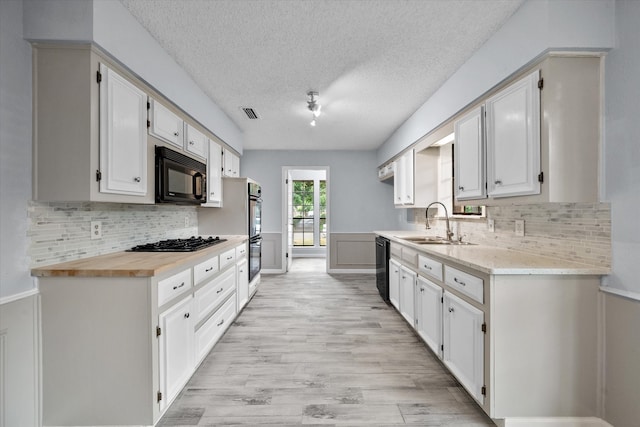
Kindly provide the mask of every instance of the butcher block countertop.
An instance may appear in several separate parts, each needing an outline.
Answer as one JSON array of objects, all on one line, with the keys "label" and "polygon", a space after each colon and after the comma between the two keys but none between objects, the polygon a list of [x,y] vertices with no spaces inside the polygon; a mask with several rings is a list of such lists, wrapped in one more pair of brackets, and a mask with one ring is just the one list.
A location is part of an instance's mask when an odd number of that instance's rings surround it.
[{"label": "butcher block countertop", "polygon": [[180,266],[179,265],[205,259],[235,247],[248,240],[248,235],[232,235],[230,236],[220,236],[228,241],[207,248],[192,252],[129,252],[123,251],[72,261],[31,269],[31,275],[38,277],[151,277]]},{"label": "butcher block countertop", "polygon": [[455,245],[417,244],[403,239],[402,237],[428,235],[417,231],[374,231],[379,235],[423,253],[428,256],[433,255],[445,261],[451,261],[488,274],[499,275],[604,275],[610,274],[610,268],[601,266],[584,264],[561,259],[537,255],[514,250],[479,244],[475,245]]}]

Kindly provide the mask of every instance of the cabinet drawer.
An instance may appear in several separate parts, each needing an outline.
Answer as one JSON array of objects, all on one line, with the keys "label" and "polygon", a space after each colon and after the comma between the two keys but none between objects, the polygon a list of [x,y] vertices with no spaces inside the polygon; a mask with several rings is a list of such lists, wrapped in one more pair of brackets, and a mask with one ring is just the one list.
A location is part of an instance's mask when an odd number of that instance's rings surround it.
[{"label": "cabinet drawer", "polygon": [[195,292],[195,301],[196,323],[207,317],[211,312],[214,309],[232,293],[234,292],[236,287],[235,284],[235,269],[231,269],[218,277],[201,289]]},{"label": "cabinet drawer", "polygon": [[195,332],[196,362],[198,362],[204,358],[208,352],[219,339],[234,319],[236,314],[236,298],[233,294],[218,311],[211,317]]},{"label": "cabinet drawer", "polygon": [[442,281],[443,278],[442,263],[439,262],[425,256],[419,254],[418,259],[418,264],[419,270],[423,273],[436,279]]},{"label": "cabinet drawer", "polygon": [[162,280],[158,282],[158,306],[161,306],[172,299],[181,294],[190,290],[192,284],[191,281],[191,269],[187,269],[168,278]]},{"label": "cabinet drawer", "polygon": [[197,284],[214,275],[219,269],[219,265],[218,256],[216,256],[194,266],[194,284]]},{"label": "cabinet drawer", "polygon": [[235,248],[227,251],[221,254],[219,263],[220,265],[220,270],[224,269],[226,267],[234,262],[236,258],[236,250]]},{"label": "cabinet drawer", "polygon": [[235,248],[235,255],[236,259],[239,259],[245,255],[247,251],[247,247],[245,243],[243,243],[243,244]]},{"label": "cabinet drawer", "polygon": [[477,277],[448,266],[445,266],[445,283],[455,289],[472,298],[480,303],[484,303],[483,298],[483,279]]}]

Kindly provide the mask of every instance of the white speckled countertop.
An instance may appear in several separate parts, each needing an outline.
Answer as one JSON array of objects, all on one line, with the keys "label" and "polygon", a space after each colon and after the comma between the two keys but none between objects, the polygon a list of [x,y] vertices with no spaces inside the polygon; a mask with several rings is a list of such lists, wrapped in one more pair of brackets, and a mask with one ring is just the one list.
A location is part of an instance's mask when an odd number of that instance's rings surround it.
[{"label": "white speckled countertop", "polygon": [[413,243],[401,238],[412,236],[431,236],[417,231],[374,231],[375,234],[388,238],[392,241],[412,248],[428,255],[432,255],[444,260],[448,260],[488,274],[499,275],[606,275],[610,273],[610,268],[579,263],[560,259],[541,256],[514,250],[501,248],[485,245],[453,245],[421,244]]}]

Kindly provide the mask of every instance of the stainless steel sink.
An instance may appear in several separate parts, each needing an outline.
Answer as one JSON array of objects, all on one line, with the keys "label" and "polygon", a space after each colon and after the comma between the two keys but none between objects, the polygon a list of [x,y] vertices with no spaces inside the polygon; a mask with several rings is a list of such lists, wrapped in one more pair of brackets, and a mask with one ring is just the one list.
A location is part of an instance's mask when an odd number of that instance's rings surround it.
[{"label": "stainless steel sink", "polygon": [[474,244],[466,241],[448,240],[442,237],[436,236],[395,236],[401,239],[413,243],[418,244],[441,245],[472,245]]}]

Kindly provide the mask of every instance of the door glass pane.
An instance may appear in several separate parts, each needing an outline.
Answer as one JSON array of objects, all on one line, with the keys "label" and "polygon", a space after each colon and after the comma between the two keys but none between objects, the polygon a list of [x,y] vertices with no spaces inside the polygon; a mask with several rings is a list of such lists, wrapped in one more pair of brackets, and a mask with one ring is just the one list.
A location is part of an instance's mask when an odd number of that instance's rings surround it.
[{"label": "door glass pane", "polygon": [[292,210],[293,232],[293,246],[315,246],[314,233],[314,184],[313,180],[293,180],[293,198]]}]

